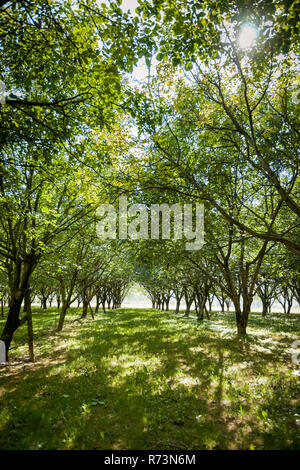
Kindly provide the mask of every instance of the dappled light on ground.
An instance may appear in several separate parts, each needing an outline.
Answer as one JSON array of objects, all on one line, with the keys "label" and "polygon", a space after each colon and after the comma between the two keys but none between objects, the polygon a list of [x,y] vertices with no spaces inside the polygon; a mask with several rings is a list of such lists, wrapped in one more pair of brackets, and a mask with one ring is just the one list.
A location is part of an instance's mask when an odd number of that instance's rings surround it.
[{"label": "dappled light on ground", "polygon": [[[249,325],[249,335],[243,339],[236,337],[232,315],[213,315],[213,323],[206,322],[200,323],[178,315],[150,310],[122,309],[96,315],[96,319],[68,323],[61,333],[52,333],[36,339],[36,364],[27,363],[27,346],[21,346],[12,351],[11,364],[0,369],[1,406],[0,411],[0,448],[18,449],[248,449],[299,448],[299,378],[292,373],[298,368],[291,363],[289,346],[296,337],[297,328],[294,317],[284,325],[279,316],[272,321],[253,315]],[[54,324],[53,313],[37,311],[35,315],[35,330],[41,333]],[[20,343],[25,332],[20,330],[15,343]],[[79,310],[73,309],[72,317],[76,318]]]}]

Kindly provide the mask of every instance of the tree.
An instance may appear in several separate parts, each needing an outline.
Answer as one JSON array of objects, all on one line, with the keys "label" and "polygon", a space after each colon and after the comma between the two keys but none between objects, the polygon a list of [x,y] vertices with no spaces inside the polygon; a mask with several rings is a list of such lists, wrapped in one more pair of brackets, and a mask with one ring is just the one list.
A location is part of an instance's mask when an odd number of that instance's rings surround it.
[{"label": "tree", "polygon": [[6,150],[6,166],[2,168],[0,180],[1,202],[1,220],[2,232],[0,241],[1,253],[5,261],[5,266],[8,274],[11,300],[6,324],[1,337],[6,343],[8,349],[14,333],[22,321],[19,317],[22,302],[29,286],[31,276],[38,263],[45,254],[54,249],[59,249],[60,243],[65,245],[66,241],[61,239],[55,247],[54,240],[70,226],[76,231],[84,219],[93,210],[93,205],[82,197],[82,188],[78,183],[78,177],[73,162],[67,160],[65,155],[61,153],[53,154],[46,154],[32,147],[30,154],[26,153],[24,148]]},{"label": "tree", "polygon": [[266,256],[262,264],[261,270],[256,282],[257,288],[256,292],[260,299],[262,303],[262,314],[264,318],[268,312],[271,312],[271,307],[275,300],[279,282],[278,275],[278,255],[274,248],[269,255],[271,256]]},{"label": "tree", "polygon": [[[106,7],[98,8],[94,2],[80,3],[38,0],[33,6],[31,2],[12,2],[1,9],[0,29],[1,41],[0,48],[3,59],[0,76],[6,87],[7,96],[5,102],[0,104],[0,138],[1,144],[0,167],[1,220],[0,255],[8,274],[11,300],[7,320],[1,338],[6,344],[7,353],[15,330],[28,319],[26,315],[20,320],[21,305],[30,287],[31,275],[40,261],[53,250],[58,250],[70,240],[95,208],[101,195],[99,173],[112,164],[103,137],[119,106],[119,99],[121,92],[121,79],[120,70],[130,70],[136,59],[132,53],[131,40],[134,29],[117,11],[108,18],[103,12]],[[119,44],[109,44],[108,35],[122,33],[125,40]]]},{"label": "tree", "polygon": [[199,57],[204,61],[211,57],[222,56],[224,49],[224,40],[223,31],[224,23],[231,24],[237,37],[245,23],[253,24],[259,31],[259,39],[265,46],[264,57],[268,57],[270,50],[286,53],[289,49],[294,49],[298,42],[299,30],[299,16],[300,10],[298,1],[285,0],[279,1],[243,0],[238,2],[228,1],[219,1],[207,0],[200,2],[193,0],[187,5],[184,0],[156,0],[152,2],[145,0],[141,0],[137,9],[142,30],[145,26],[145,34],[151,34],[155,42],[151,44],[152,50],[158,52],[158,60],[166,58],[171,59],[174,66],[181,64],[191,66]]}]

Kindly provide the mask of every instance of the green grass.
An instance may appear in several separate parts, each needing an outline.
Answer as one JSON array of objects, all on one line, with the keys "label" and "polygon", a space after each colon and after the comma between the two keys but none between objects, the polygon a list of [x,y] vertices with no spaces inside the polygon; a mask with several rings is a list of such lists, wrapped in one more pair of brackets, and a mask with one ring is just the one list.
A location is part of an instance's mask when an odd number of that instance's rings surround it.
[{"label": "green grass", "polygon": [[[244,449],[300,449],[300,435],[299,378],[292,373],[300,367],[291,363],[291,343],[299,337],[299,316],[293,314],[286,320],[283,315],[263,320],[260,315],[252,314],[246,338],[236,337],[233,314],[213,314],[211,322],[200,323],[174,314],[143,309],[122,309],[97,315],[95,320],[73,322],[80,311],[74,308],[70,314],[64,330],[60,334],[53,331],[58,320],[55,308],[44,311],[34,308],[34,331],[40,335],[35,340],[36,363],[30,364],[27,359],[27,346],[23,345],[11,350],[10,365],[0,366],[0,449]],[[21,343],[26,337],[26,325],[17,333],[14,345]]]}]

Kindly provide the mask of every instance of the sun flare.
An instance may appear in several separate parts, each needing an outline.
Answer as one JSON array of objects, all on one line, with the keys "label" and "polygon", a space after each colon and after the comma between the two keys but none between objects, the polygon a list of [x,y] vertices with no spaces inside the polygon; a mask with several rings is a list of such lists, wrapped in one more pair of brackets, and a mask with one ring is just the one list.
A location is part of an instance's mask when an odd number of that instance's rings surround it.
[{"label": "sun flare", "polygon": [[254,27],[249,25],[246,25],[242,27],[239,37],[239,45],[243,50],[252,46],[257,36],[257,32],[255,28]]}]

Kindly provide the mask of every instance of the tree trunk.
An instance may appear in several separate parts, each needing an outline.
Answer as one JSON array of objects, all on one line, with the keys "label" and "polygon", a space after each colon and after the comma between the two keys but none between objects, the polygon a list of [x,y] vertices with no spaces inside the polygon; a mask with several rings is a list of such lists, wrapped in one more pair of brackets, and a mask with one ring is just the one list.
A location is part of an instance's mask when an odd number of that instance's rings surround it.
[{"label": "tree trunk", "polygon": [[181,298],[178,298],[177,296],[176,301],[176,305],[175,314],[178,314],[180,309],[180,304]]},{"label": "tree trunk", "polygon": [[68,307],[69,307],[68,302],[69,301],[65,301],[62,305],[60,313],[59,321],[57,330],[58,332],[62,330],[63,328],[65,317]]},{"label": "tree trunk", "polygon": [[42,309],[47,309],[47,297],[44,297],[43,295],[41,304]]},{"label": "tree trunk", "polygon": [[190,309],[192,304],[192,301],[186,301],[186,305],[185,316],[188,317],[190,313]]},{"label": "tree trunk", "polygon": [[199,321],[203,321],[204,317],[204,314],[203,309],[198,306],[196,310],[197,314],[197,320]]},{"label": "tree trunk", "polygon": [[207,320],[210,320],[210,317],[209,312],[206,307],[205,305],[204,309],[206,314]]},{"label": "tree trunk", "polygon": [[82,295],[82,300],[83,308],[81,318],[85,318],[87,317],[89,301],[88,303],[87,293],[84,290],[83,292]]},{"label": "tree trunk", "polygon": [[100,304],[100,299],[97,295],[96,298],[95,314],[96,313],[98,313]]},{"label": "tree trunk", "polygon": [[93,321],[94,319],[94,313],[91,305],[91,301],[89,301],[88,304],[91,314]]},{"label": "tree trunk", "polygon": [[292,306],[292,304],[293,302],[289,300],[287,302],[287,314],[290,314]]},{"label": "tree trunk", "polygon": [[6,323],[3,331],[1,336],[1,340],[4,341],[6,348],[6,360],[8,360],[8,353],[9,349],[14,333],[18,329],[20,322],[19,316],[24,295],[19,293],[18,297],[13,297],[9,310]]},{"label": "tree trunk", "polygon": [[29,354],[30,362],[34,362],[34,348],[33,335],[32,314],[31,307],[30,290],[28,289],[25,295],[25,299],[24,300],[27,319],[28,339]]},{"label": "tree trunk", "polygon": [[245,335],[246,333],[246,328],[248,319],[248,315],[243,311],[241,309],[240,304],[240,300],[239,296],[235,295],[234,294],[232,300],[235,310],[237,333],[240,335]]},{"label": "tree trunk", "polygon": [[266,317],[268,310],[268,305],[267,300],[263,297],[261,298],[262,302],[262,316],[265,317]]},{"label": "tree trunk", "polygon": [[246,335],[246,329],[248,321],[250,309],[251,302],[245,304],[245,308],[243,308],[243,312],[239,311],[238,314],[236,313],[237,324],[237,328],[238,334],[242,335]]},{"label": "tree trunk", "polygon": [[0,339],[5,342],[6,350],[6,361],[8,358],[8,354],[9,348],[15,332],[20,325],[20,319],[19,317],[24,296],[28,286],[29,279],[36,265],[36,261],[32,257],[29,261],[24,263],[23,273],[22,271],[22,264],[20,261],[15,264],[15,272],[14,281],[11,285],[11,289],[9,310],[7,316],[6,323],[2,332]]},{"label": "tree trunk", "polygon": [[244,325],[237,325],[237,328],[238,334],[242,335],[246,335],[246,326]]}]

